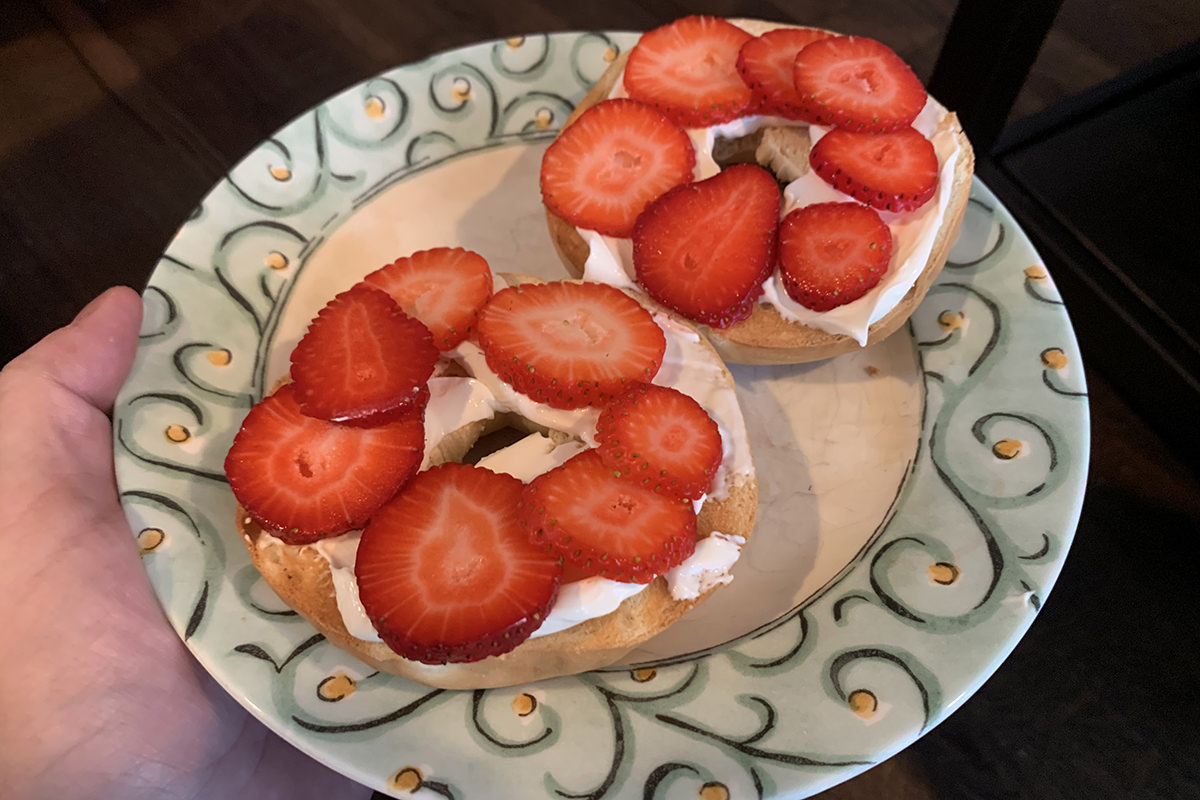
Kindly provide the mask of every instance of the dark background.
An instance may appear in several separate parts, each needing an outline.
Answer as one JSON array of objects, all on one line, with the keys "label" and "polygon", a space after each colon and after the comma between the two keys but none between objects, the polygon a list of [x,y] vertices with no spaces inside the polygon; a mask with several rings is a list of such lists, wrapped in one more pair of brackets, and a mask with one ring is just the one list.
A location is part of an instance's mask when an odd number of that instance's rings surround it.
[{"label": "dark background", "polygon": [[[1093,435],[1088,493],[1071,556],[1028,636],[984,687],[946,722],[899,755],[821,796],[828,799],[1200,798],[1200,700],[1192,657],[1200,648],[1196,560],[1200,530],[1196,356],[1196,192],[1200,3],[1175,0],[1065,0],[1003,119],[1014,125],[980,154],[980,173],[1033,235],[1062,291],[1079,333],[1088,376]],[[479,40],[551,30],[650,28],[690,12],[757,17],[815,25],[882,39],[904,56],[924,80],[932,77],[957,4],[951,0],[831,0],[827,2],[473,2],[404,3],[387,0],[4,0],[0,5],[0,365],[70,318],[89,299],[116,282],[141,287],[175,229],[213,184],[247,151],[301,111],[383,69]],[[966,104],[996,82],[962,73],[964,85],[942,82]],[[994,48],[979,38],[980,65]]]}]

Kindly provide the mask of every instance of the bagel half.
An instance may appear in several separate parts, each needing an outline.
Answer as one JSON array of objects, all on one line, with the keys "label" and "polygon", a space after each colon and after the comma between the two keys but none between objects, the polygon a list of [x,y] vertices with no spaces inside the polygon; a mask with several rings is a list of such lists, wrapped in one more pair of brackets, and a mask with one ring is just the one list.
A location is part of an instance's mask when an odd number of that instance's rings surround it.
[{"label": "bagel half", "polygon": [[[692,323],[707,336],[719,354],[728,362],[748,364],[789,364],[820,360],[855,351],[863,346],[852,336],[827,331],[787,319],[774,307],[759,301],[749,318],[723,329]],[[944,215],[938,227],[926,262],[910,289],[891,310],[869,326],[866,346],[882,341],[903,327],[942,269],[960,228],[968,202],[974,167],[973,150],[955,115],[947,112],[938,130],[950,130],[959,149]],[[568,273],[577,278],[583,277],[590,246],[573,224],[547,210],[546,217],[550,237]],[[566,120],[564,130],[588,108],[608,98],[621,76],[630,51],[626,51],[617,57]],[[755,35],[786,25],[755,20],[730,20]]]},{"label": "bagel half", "polygon": [[[430,665],[402,658],[383,643],[356,638],[348,631],[338,607],[330,561],[316,545],[290,546],[262,529],[239,506],[235,523],[255,567],[280,599],[306,619],[331,642],[375,669],[439,688],[474,689],[513,685],[610,666],[642,642],[669,626],[720,587],[708,588],[695,599],[675,600],[663,575],[655,578],[644,590],[624,600],[615,611],[557,632],[530,639],[506,654],[468,663]],[[706,498],[698,514],[697,531],[701,540],[715,531],[750,539],[757,512],[757,483],[752,475],[734,478],[725,497]],[[480,437],[499,427],[538,428],[510,415],[469,424],[451,433],[431,454],[431,463],[460,460]],[[719,367],[721,388],[733,393],[734,381],[714,351],[711,356]],[[524,276],[504,276],[511,284],[538,280]],[[699,337],[701,345],[711,351],[703,336]],[[650,302],[644,297],[636,298],[645,305]]]}]

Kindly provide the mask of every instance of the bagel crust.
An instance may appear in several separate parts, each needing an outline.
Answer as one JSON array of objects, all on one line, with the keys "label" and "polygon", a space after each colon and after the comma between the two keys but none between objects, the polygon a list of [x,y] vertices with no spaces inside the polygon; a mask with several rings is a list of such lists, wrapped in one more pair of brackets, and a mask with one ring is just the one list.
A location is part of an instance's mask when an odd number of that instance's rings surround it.
[{"label": "bagel crust", "polygon": [[[723,329],[692,323],[706,335],[716,350],[726,362],[759,365],[800,363],[820,360],[855,351],[862,347],[856,339],[844,334],[832,333],[787,319],[771,305],[761,302],[755,305],[750,317]],[[973,150],[955,115],[949,112],[941,125],[951,131],[959,148],[944,216],[936,232],[931,250],[922,271],[910,289],[887,314],[869,326],[866,346],[882,341],[903,327],[941,271],[959,231],[968,202],[974,167]],[[546,209],[547,230],[568,274],[581,278],[591,249],[574,225]],[[622,75],[630,50],[616,58],[567,119],[564,129],[574,122],[585,110],[607,98]],[[753,20],[730,20],[755,35],[786,25]]]},{"label": "bagel crust", "polygon": [[[289,546],[260,527],[239,506],[235,523],[255,567],[281,600],[306,619],[331,642],[375,669],[443,689],[476,689],[515,685],[610,666],[642,642],[668,627],[720,587],[712,586],[693,599],[673,599],[664,576],[658,576],[642,591],[624,600],[615,611],[557,632],[529,639],[506,654],[468,663],[429,665],[403,658],[381,642],[366,641],[350,634],[339,610],[330,561],[316,545]],[[749,540],[757,513],[757,484],[752,474],[735,476],[723,498],[706,498],[696,519],[699,539],[716,532]],[[431,455],[432,464],[461,458],[482,435],[506,425],[536,428],[511,415],[501,415],[495,420],[477,421],[451,433]],[[734,392],[733,377],[722,367],[722,388]],[[539,279],[505,275],[510,285]]]}]

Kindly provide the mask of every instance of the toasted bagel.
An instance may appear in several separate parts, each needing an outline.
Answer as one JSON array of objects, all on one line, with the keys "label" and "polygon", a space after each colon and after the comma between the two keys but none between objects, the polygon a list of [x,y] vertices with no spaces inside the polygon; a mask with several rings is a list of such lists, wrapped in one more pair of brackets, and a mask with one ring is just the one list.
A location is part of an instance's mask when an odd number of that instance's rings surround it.
[{"label": "toasted bagel", "polygon": [[[290,546],[258,526],[239,506],[235,523],[254,565],[275,593],[330,641],[375,669],[436,687],[454,689],[475,689],[512,685],[609,666],[644,641],[672,624],[719,587],[709,587],[692,599],[674,599],[663,576],[656,577],[645,589],[623,601],[615,611],[562,630],[529,639],[506,654],[468,663],[430,665],[402,658],[381,642],[360,639],[350,633],[339,609],[331,562],[318,545]],[[753,530],[757,509],[757,484],[752,474],[733,476],[721,497],[706,497],[698,514],[697,529],[699,539],[716,532],[748,539]],[[494,420],[472,422],[451,433],[426,458],[430,464],[461,460],[480,437],[501,426],[544,430],[509,413]],[[721,391],[734,392],[733,378],[703,337],[698,341],[716,367]],[[524,276],[504,276],[511,284],[538,280]]]},{"label": "toasted bagel", "polygon": [[[728,362],[750,364],[785,364],[815,361],[851,352],[883,340],[903,327],[941,271],[960,228],[967,205],[974,169],[974,153],[954,113],[945,113],[937,132],[950,132],[958,148],[944,212],[923,267],[908,291],[890,311],[869,326],[865,346],[852,336],[828,331],[785,318],[774,306],[760,299],[749,318],[721,329],[703,325],[696,325],[709,339],[719,354]],[[575,278],[583,277],[591,247],[574,225],[548,210],[546,216],[550,237],[568,273]],[[615,59],[566,120],[564,128],[568,127],[587,109],[609,97],[621,78],[630,50]],[[783,25],[754,20],[731,20],[755,36]]]}]

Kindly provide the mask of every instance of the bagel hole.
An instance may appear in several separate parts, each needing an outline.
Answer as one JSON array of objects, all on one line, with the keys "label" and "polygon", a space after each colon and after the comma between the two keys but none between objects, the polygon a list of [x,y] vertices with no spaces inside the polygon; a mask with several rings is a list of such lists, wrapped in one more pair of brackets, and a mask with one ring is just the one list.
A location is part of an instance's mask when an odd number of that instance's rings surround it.
[{"label": "bagel hole", "polygon": [[737,164],[754,164],[762,167],[772,174],[781,190],[808,171],[808,160],[811,149],[811,139],[806,128],[795,126],[766,126],[744,136],[728,138],[716,137],[713,143],[712,158],[721,170]]},{"label": "bagel hole", "polygon": [[539,425],[515,413],[501,413],[487,423],[476,440],[468,445],[460,458],[461,463],[475,465],[482,459],[519,442],[532,434],[539,433],[551,439],[557,444],[561,444],[573,438],[568,434]]},{"label": "bagel hole", "polygon": [[741,137],[728,138],[719,136],[714,138],[712,156],[717,165],[722,169],[738,164],[753,164],[757,163],[755,155],[762,138],[763,131],[760,129],[752,133]]},{"label": "bagel hole", "polygon": [[462,463],[474,465],[485,457],[501,450],[521,440],[530,435],[529,431],[522,430],[510,425],[506,425],[497,430],[485,434],[471,446],[462,459]]}]

